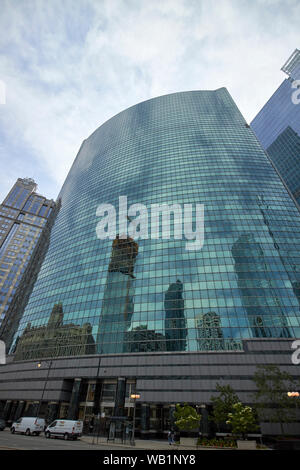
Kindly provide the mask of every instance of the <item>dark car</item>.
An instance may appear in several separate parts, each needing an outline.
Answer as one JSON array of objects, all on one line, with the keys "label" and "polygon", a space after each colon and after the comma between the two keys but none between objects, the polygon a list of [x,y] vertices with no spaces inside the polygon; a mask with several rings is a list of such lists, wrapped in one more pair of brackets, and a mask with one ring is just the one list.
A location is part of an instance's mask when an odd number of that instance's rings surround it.
[{"label": "dark car", "polygon": [[6,426],[5,420],[1,418],[0,419],[0,431],[3,431]]}]

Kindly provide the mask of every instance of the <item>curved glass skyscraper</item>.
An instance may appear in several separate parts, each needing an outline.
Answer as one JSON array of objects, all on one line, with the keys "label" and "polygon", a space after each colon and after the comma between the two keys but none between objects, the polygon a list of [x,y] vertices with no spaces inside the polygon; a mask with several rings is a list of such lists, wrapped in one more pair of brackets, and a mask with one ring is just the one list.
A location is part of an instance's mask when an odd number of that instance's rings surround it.
[{"label": "curved glass skyscraper", "polygon": [[[49,248],[29,300],[15,334],[12,346],[16,359],[31,359],[56,355],[142,352],[237,351],[243,349],[243,340],[251,338],[300,338],[299,284],[300,280],[300,217],[296,206],[262,148],[225,88],[214,91],[197,91],[177,93],[152,99],[129,108],[109,120],[84,141],[60,193],[61,207],[52,230]],[[179,237],[183,221],[193,220],[195,233],[197,221],[196,204],[204,206],[204,241],[202,247],[187,250],[187,236]],[[116,210],[116,235],[105,239],[99,238],[99,223],[104,220],[97,208],[105,203]],[[151,210],[158,205],[167,204],[170,211],[165,217],[153,218]],[[144,208],[149,212],[143,214],[143,227],[136,227]],[[106,230],[115,223],[110,213]],[[132,236],[132,227],[140,232],[140,237]],[[54,322],[57,305],[60,313],[58,322]],[[166,219],[171,229],[165,230]],[[74,338],[73,354],[70,338]],[[123,206],[127,196],[127,208]]]}]

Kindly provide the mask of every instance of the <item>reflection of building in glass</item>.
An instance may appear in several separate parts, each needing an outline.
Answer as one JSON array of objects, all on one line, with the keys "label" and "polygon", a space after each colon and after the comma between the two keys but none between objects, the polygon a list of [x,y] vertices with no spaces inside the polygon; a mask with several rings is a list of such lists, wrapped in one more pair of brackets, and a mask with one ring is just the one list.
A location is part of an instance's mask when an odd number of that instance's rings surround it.
[{"label": "reflection of building in glass", "polygon": [[171,284],[165,294],[164,306],[165,310],[165,334],[167,351],[184,351],[186,347],[187,327],[184,312],[183,285],[181,281],[177,279],[176,283]]},{"label": "reflection of building in glass", "polygon": [[252,122],[251,126],[260,142],[273,162],[298,203],[300,203],[300,104],[296,104],[293,99],[293,95],[297,94],[298,100],[300,95],[297,89],[297,84],[296,80],[300,80],[300,51],[296,49],[281,70],[287,74],[288,76],[279,87],[257,115]]},{"label": "reflection of building in glass", "polygon": [[220,316],[213,312],[207,312],[196,317],[195,320],[196,335],[198,347],[199,351],[207,351],[230,350],[234,351],[242,349],[242,341],[231,338],[224,338],[222,329]]},{"label": "reflection of building in glass", "polygon": [[112,248],[111,258],[108,270],[110,272],[120,272],[128,275],[134,278],[133,274],[134,270],[135,260],[138,253],[138,244],[129,237],[122,239],[117,235],[116,239],[113,241]]},{"label": "reflection of building in glass", "polygon": [[296,297],[299,303],[299,307],[300,305],[300,283],[299,281],[295,281],[291,284],[293,285],[293,290]]},{"label": "reflection of building in glass", "polygon": [[36,193],[37,185],[31,178],[19,178],[3,202],[0,206],[0,327],[3,322],[7,320],[8,311],[21,280],[26,267],[48,219],[55,205],[54,201],[48,200],[43,196]]},{"label": "reflection of building in glass", "polygon": [[283,306],[282,299],[279,292],[272,283],[271,267],[265,255],[260,243],[256,242],[255,237],[251,234],[244,234],[239,237],[232,247],[232,254],[235,264],[235,271],[238,277],[238,286],[241,292],[241,296],[244,308],[247,312],[251,330],[254,337],[291,337],[285,316],[283,312]]},{"label": "reflection of building in glass", "polygon": [[124,334],[130,326],[134,308],[133,300],[134,286],[134,270],[135,260],[138,253],[138,244],[129,237],[125,239],[121,239],[117,236],[112,245],[112,249],[102,306],[101,315],[99,324],[98,343],[99,352],[103,353],[116,352],[123,352]]},{"label": "reflection of building in glass", "polygon": [[165,336],[152,330],[148,330],[146,325],[142,325],[135,328],[131,331],[125,332],[124,352],[145,352],[166,351],[166,345]]},{"label": "reflection of building in glass", "polygon": [[[274,204],[267,203],[262,195],[258,195],[258,201],[263,221],[273,242],[273,246],[277,253],[281,263],[283,269],[290,283],[291,288],[300,306],[300,298],[298,289],[300,277],[299,270],[299,266],[298,269],[294,252],[291,259],[289,252],[285,252],[285,243],[278,244],[276,234],[278,235],[276,224],[274,224],[274,218],[272,209]],[[288,221],[288,214],[285,218],[286,221]],[[290,256],[285,256],[288,254]]]},{"label": "reflection of building in glass", "polygon": [[197,341],[199,350],[224,350],[224,342],[223,335],[221,327],[220,317],[214,312],[209,312],[198,316],[195,321],[197,330]]},{"label": "reflection of building in glass", "polygon": [[54,304],[47,326],[33,327],[29,322],[22,335],[18,338],[15,353],[15,360],[39,359],[43,357],[54,357],[70,355],[70,356],[95,353],[95,342],[92,335],[92,329],[89,323],[79,326],[72,324],[63,324],[63,312],[62,303]]}]

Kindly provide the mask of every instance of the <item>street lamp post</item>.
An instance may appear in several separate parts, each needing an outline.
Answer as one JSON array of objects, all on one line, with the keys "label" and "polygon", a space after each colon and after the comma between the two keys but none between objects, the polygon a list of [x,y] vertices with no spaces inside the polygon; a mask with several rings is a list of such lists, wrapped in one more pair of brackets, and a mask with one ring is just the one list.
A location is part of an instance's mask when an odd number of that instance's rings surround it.
[{"label": "street lamp post", "polygon": [[[41,399],[39,403],[38,409],[37,412],[37,419],[39,416],[39,414],[43,399],[44,395],[44,394],[48,380],[49,376],[50,368],[51,370],[52,360],[50,361],[42,361],[44,362],[48,365],[48,369],[46,378],[43,389]],[[40,368],[42,367],[42,363],[40,360],[37,364],[37,367]]]},{"label": "street lamp post", "polygon": [[130,397],[134,402],[134,406],[133,421],[132,435],[131,440],[131,445],[134,446],[135,446],[135,428],[136,410],[136,400],[140,398],[140,395],[136,393],[135,394],[131,394]]}]

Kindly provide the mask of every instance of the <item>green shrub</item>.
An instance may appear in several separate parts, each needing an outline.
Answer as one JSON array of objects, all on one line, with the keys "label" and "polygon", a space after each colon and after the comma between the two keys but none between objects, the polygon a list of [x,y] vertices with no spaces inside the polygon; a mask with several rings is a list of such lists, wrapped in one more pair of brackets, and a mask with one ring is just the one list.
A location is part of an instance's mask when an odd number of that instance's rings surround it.
[{"label": "green shrub", "polygon": [[176,419],[175,423],[178,428],[183,431],[191,431],[197,429],[201,420],[201,417],[194,408],[186,404],[184,406],[180,406],[178,403],[176,406],[176,410],[174,413],[175,421]]},{"label": "green shrub", "polygon": [[210,439],[206,438],[199,438],[197,442],[197,445],[201,446],[214,447],[228,447],[233,448],[237,447],[236,441],[233,439],[222,439],[214,438]]}]

